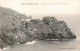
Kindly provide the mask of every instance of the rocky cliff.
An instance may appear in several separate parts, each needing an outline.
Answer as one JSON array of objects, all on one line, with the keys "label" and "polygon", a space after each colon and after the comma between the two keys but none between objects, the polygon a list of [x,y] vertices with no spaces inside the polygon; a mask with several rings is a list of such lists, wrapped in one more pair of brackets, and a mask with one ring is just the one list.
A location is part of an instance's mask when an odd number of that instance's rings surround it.
[{"label": "rocky cliff", "polygon": [[49,40],[54,39],[62,40],[65,39],[75,39],[76,37],[77,36],[73,33],[72,32],[65,22],[63,21],[59,21],[54,17],[47,16],[42,18],[42,20],[38,19],[31,19],[31,20],[27,22],[28,21],[22,21],[22,18],[27,18],[27,16],[25,16],[25,15],[13,10],[9,8],[6,8],[0,7],[0,48],[6,47],[6,46],[10,45],[19,44],[17,43],[21,44],[25,43],[29,41],[36,40],[34,39],[42,40],[51,39]]}]

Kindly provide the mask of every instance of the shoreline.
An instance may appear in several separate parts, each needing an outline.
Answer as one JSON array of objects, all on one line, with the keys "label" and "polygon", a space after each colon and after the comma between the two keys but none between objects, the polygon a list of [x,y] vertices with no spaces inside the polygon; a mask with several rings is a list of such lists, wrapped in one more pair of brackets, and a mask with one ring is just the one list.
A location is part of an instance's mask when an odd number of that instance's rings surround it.
[{"label": "shoreline", "polygon": [[[32,45],[39,41],[52,41],[50,42],[55,41],[55,42],[58,41],[65,41],[74,40],[76,39],[65,39],[61,40],[57,39],[50,39],[52,40],[49,39],[45,40],[37,40],[29,41],[23,44],[28,45]],[[5,50],[11,48],[9,47],[13,45],[11,45],[9,46],[3,47],[3,49],[0,48],[0,50]],[[14,47],[16,45],[22,45],[19,43],[15,44],[14,43]]]}]

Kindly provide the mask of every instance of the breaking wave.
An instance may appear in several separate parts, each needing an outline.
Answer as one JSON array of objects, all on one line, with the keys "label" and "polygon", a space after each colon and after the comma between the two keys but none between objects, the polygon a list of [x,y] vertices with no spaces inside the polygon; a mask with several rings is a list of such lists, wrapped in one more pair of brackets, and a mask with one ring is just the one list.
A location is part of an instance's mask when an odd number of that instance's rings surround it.
[{"label": "breaking wave", "polygon": [[0,51],[4,51],[9,49],[10,47],[8,45],[6,48],[5,46],[2,50],[1,48]]},{"label": "breaking wave", "polygon": [[31,45],[37,43],[35,42],[38,42],[33,40],[32,42],[29,42],[25,43]]}]

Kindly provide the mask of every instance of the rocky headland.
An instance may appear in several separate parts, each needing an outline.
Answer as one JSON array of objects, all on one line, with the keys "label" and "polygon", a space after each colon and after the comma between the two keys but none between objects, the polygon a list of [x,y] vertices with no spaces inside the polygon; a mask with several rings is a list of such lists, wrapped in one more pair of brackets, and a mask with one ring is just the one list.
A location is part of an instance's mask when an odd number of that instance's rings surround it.
[{"label": "rocky headland", "polygon": [[59,40],[74,39],[76,38],[76,36],[70,29],[67,25],[65,21],[58,21],[55,17],[51,16],[46,16],[41,19],[43,20],[37,19],[31,19],[30,21],[26,21],[26,20],[22,18],[26,18],[27,20],[27,16],[11,9],[9,8],[5,8],[0,6],[0,48],[2,49],[7,46],[16,44],[20,43],[18,44],[23,44],[29,41],[32,41],[36,39],[39,40],[54,40],[58,39]]}]

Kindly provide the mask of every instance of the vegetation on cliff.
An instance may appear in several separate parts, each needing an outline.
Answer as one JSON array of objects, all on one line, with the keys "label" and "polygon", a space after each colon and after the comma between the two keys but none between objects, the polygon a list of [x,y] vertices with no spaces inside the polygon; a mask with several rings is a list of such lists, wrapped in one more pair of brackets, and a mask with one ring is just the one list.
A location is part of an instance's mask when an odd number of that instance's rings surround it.
[{"label": "vegetation on cliff", "polygon": [[68,27],[64,21],[59,21],[54,17],[47,16],[42,18],[42,20],[38,19],[32,19],[29,21],[24,21],[26,20],[21,21],[23,20],[21,19],[26,18],[28,17],[23,14],[19,13],[18,12],[13,10],[9,8],[6,8],[0,7],[0,48],[2,48],[9,45],[13,45],[18,43],[22,44],[27,42],[30,41],[34,40],[35,39],[41,40],[50,39],[60,39],[58,40],[67,39],[75,39],[76,38],[75,34],[71,32],[70,28]]},{"label": "vegetation on cliff", "polygon": [[25,34],[22,28],[23,26],[21,20],[22,18],[26,18],[26,16],[13,10],[9,8],[6,8],[0,7],[0,47],[7,46],[7,45],[11,45],[19,43],[23,43],[27,42],[30,38],[29,37],[27,38],[28,35]]},{"label": "vegetation on cliff", "polygon": [[28,22],[27,26],[28,25],[27,29],[31,28],[29,29],[32,29],[29,31],[33,31],[36,35],[36,38],[44,40],[47,39],[60,39],[58,40],[67,39],[72,39],[76,38],[75,34],[72,33],[70,29],[66,24],[64,21],[59,21],[55,18],[53,17],[47,16],[42,19],[43,20],[37,19],[33,19],[29,21],[31,22]]}]

